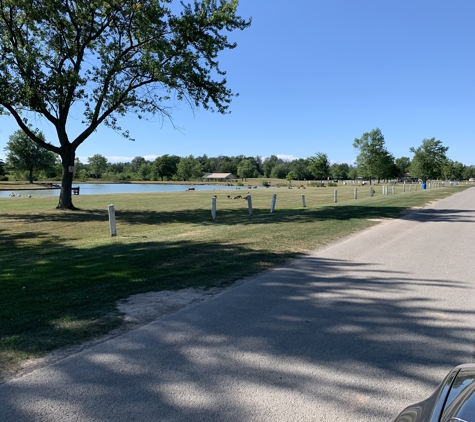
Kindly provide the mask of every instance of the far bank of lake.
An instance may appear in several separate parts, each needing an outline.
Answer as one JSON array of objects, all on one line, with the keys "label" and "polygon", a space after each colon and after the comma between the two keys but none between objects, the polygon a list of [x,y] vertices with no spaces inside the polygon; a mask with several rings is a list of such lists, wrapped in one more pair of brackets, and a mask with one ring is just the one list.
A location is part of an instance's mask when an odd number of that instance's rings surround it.
[{"label": "far bank of lake", "polygon": [[[149,183],[75,183],[72,187],[80,187],[80,195],[117,194],[144,193],[171,192],[179,192],[186,191],[191,188],[197,191],[214,191],[245,189],[249,189],[249,186],[237,186],[193,184],[171,184]],[[14,188],[0,191],[0,198],[9,197],[12,193],[16,195],[26,196],[30,195],[35,196],[59,196],[59,188],[28,189],[26,184],[24,188],[16,190]],[[260,190],[264,186],[257,186]],[[252,188],[256,188],[254,185]]]}]

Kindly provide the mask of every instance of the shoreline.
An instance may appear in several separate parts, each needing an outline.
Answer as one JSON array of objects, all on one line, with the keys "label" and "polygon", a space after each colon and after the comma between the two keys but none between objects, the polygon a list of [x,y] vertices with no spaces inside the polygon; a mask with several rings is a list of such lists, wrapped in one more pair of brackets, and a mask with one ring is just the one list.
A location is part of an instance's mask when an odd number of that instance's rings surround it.
[{"label": "shoreline", "polygon": [[[87,181],[85,182],[77,182],[73,183],[73,187],[82,185],[83,184],[134,184],[161,185],[166,185],[170,184],[187,186],[191,185],[196,186],[235,186],[228,183],[223,183],[217,182],[213,183],[197,182],[191,182],[155,181]],[[15,190],[13,191],[28,190],[46,190],[61,189],[61,187],[58,183],[54,183],[53,186],[49,186],[50,183],[17,184],[13,182],[0,182],[0,191],[8,191]]]}]

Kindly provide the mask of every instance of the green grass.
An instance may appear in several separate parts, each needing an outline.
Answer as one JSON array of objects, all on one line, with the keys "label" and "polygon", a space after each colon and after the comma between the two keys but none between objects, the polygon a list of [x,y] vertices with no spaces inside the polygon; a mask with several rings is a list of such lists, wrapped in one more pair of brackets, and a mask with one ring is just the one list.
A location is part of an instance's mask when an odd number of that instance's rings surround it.
[{"label": "green grass", "polygon": [[[353,200],[353,186],[339,186],[338,191],[339,204],[333,204],[333,188],[290,189],[286,188],[251,190],[254,213],[249,217],[247,201],[228,199],[227,195],[246,195],[247,189],[217,192],[217,219],[212,222],[210,210],[212,191],[121,195],[80,195],[74,198],[75,206],[82,210],[75,212],[55,210],[57,197],[13,198],[0,198],[0,368],[14,368],[22,359],[39,356],[54,349],[79,343],[105,333],[123,323],[115,307],[117,301],[137,293],[196,286],[208,288],[225,285],[301,255],[342,237],[376,224],[375,219],[398,217],[407,208],[420,206],[459,191],[468,186],[402,193],[399,185],[397,195],[381,196],[381,188],[376,188],[376,197],[369,198],[369,187],[359,188],[359,200]],[[115,205],[117,220],[117,237],[110,237],[107,208],[110,203]],[[277,194],[276,213],[269,213],[272,194]],[[302,207],[301,194],[306,196],[307,209]]]}]

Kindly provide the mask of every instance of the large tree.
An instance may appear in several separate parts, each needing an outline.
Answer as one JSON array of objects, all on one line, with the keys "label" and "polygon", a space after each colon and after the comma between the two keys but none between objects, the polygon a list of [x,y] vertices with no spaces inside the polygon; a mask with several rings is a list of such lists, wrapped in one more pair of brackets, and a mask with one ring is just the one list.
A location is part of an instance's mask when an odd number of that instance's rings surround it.
[{"label": "large tree", "polygon": [[316,179],[320,179],[321,182],[329,176],[330,172],[330,162],[327,155],[318,151],[315,156],[310,158],[309,170]]},{"label": "large tree", "polygon": [[164,155],[156,158],[152,166],[152,177],[155,179],[161,178],[162,182],[165,176],[169,180],[176,174],[177,170],[177,166],[181,158],[175,155],[171,156],[167,154]]},{"label": "large tree", "polygon": [[94,156],[90,157],[88,157],[88,163],[89,173],[94,176],[96,180],[100,178],[105,171],[106,171],[108,162],[107,158],[103,156],[100,154],[95,154]]},{"label": "large tree", "polygon": [[254,160],[255,159],[249,158],[241,160],[241,161],[237,167],[237,175],[243,179],[245,179],[253,177],[257,172],[256,164]]},{"label": "large tree", "polygon": [[447,158],[446,154],[449,148],[448,147],[444,147],[441,141],[434,138],[429,139],[424,139],[421,144],[417,149],[413,147],[409,149],[414,155],[410,168],[411,175],[421,179],[424,183],[430,179],[435,179],[441,177],[443,168],[447,162]]},{"label": "large tree", "polygon": [[399,177],[404,177],[405,175],[409,170],[411,163],[411,161],[409,157],[402,156],[402,157],[395,159],[395,164],[398,178]]},{"label": "large tree", "polygon": [[[10,136],[5,148],[7,162],[10,168],[17,171],[28,171],[30,183],[33,183],[33,177],[34,171],[52,169],[56,163],[56,158],[55,154],[42,148],[31,140],[22,130],[17,130]],[[39,131],[35,131],[35,136],[36,136],[46,142],[44,135]]]},{"label": "large tree", "polygon": [[355,138],[353,144],[354,148],[359,150],[356,162],[360,176],[369,178],[370,185],[373,179],[379,179],[390,177],[394,171],[394,158],[386,149],[384,137],[378,127],[370,132],[364,132],[361,138]]},{"label": "large tree", "polygon": [[[0,0],[0,113],[9,113],[29,138],[42,147],[61,156],[63,170],[62,185],[58,206],[62,209],[74,209],[71,193],[73,174],[70,170],[74,166],[76,150],[100,125],[104,124],[128,137],[128,132],[121,129],[118,119],[128,113],[169,116],[169,99],[173,96],[179,100],[185,100],[194,106],[226,113],[233,96],[217,60],[219,52],[237,46],[228,40],[226,32],[247,28],[251,24],[236,14],[239,0],[195,0],[192,5],[181,4],[181,13],[173,13],[170,0]],[[46,119],[55,129],[58,144],[49,143],[37,136],[32,124],[38,117]],[[82,128],[79,133],[69,133],[67,127],[69,116],[83,114]]]}]

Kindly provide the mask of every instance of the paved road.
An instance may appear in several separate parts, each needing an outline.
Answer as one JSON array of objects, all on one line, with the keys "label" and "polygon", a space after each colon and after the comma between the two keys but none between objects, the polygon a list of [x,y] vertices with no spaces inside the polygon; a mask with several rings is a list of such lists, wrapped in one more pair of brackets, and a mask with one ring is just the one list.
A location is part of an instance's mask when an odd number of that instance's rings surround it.
[{"label": "paved road", "polygon": [[161,318],[150,324],[0,386],[0,420],[5,421],[246,421],[391,421],[404,406],[428,395],[452,366],[475,360],[475,297],[474,293],[475,189],[470,189],[398,220],[386,222],[282,268],[267,272],[200,304]]}]

